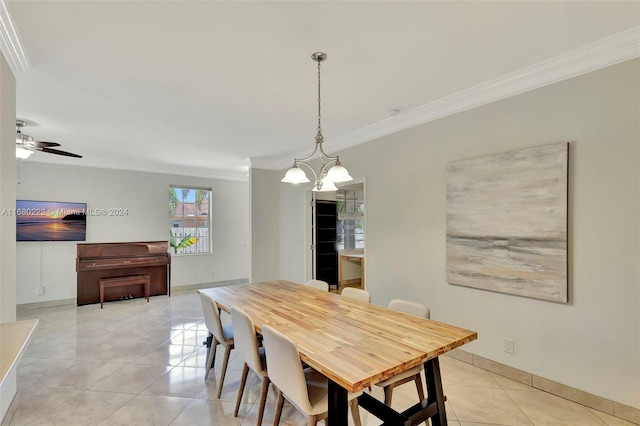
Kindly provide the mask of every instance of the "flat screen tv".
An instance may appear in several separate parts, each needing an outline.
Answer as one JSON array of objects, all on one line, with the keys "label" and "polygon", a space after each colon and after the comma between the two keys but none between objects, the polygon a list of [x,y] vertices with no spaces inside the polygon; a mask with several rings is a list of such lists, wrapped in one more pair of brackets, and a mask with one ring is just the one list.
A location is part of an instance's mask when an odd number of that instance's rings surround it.
[{"label": "flat screen tv", "polygon": [[56,202],[46,201],[16,200],[16,229],[17,241],[86,241],[86,203]]}]

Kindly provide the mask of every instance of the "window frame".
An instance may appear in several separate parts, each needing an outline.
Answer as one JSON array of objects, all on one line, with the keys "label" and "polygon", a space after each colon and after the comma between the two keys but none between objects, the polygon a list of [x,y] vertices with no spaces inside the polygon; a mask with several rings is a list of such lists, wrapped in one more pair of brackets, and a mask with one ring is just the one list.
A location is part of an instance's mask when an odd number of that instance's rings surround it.
[{"label": "window frame", "polygon": [[[168,195],[168,209],[169,217],[168,219],[169,231],[173,237],[175,228],[182,229],[181,239],[188,235],[187,230],[191,227],[185,227],[185,218],[195,218],[195,220],[191,219],[195,224],[193,233],[198,240],[193,245],[181,248],[176,251],[173,246],[170,246],[171,256],[186,256],[209,255],[213,253],[213,244],[212,231],[213,227],[211,214],[212,208],[212,199],[213,191],[211,187],[203,187],[191,185],[186,185],[170,184]],[[190,202],[186,201],[189,196],[185,196],[183,191],[180,195],[181,190],[188,190],[188,194],[193,193],[193,200],[189,203],[196,204],[197,196],[198,191],[206,191],[207,196],[206,219],[207,227],[199,227],[201,207],[194,207],[194,213],[190,215],[184,215],[184,207]],[[172,196],[172,190],[175,197],[176,206],[172,216],[172,210],[171,206],[173,201]],[[182,203],[183,210],[182,215],[177,216],[175,215]],[[206,230],[206,235],[198,235],[201,228]],[[198,244],[198,241],[203,239],[206,241],[202,249],[202,244]],[[177,222],[182,226],[175,226]],[[178,238],[174,238],[178,241]]]}]

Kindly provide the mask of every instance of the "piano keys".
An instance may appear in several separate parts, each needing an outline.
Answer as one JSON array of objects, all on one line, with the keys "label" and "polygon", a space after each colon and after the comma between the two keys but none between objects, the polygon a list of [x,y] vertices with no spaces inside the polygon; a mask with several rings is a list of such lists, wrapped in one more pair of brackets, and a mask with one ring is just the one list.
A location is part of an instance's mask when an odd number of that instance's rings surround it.
[{"label": "piano keys", "polygon": [[[141,275],[148,275],[150,279],[150,295],[170,295],[170,270],[171,262],[168,241],[153,241],[148,242],[90,243],[83,243],[77,244],[76,270],[77,274],[77,305],[83,305],[100,302],[99,279]],[[125,287],[105,288],[104,301],[120,300],[129,296],[138,297],[145,297],[143,286],[129,286]]]}]

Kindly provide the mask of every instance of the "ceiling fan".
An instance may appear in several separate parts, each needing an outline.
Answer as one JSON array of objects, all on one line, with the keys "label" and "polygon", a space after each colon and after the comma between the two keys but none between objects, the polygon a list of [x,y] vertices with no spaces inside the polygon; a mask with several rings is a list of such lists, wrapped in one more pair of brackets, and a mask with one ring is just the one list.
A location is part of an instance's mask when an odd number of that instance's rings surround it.
[{"label": "ceiling fan", "polygon": [[62,146],[57,142],[36,141],[32,136],[22,133],[21,129],[29,124],[26,120],[16,119],[16,158],[21,159],[27,159],[33,152],[37,151],[71,157],[78,158],[82,158],[82,156],[77,154],[52,148]]}]

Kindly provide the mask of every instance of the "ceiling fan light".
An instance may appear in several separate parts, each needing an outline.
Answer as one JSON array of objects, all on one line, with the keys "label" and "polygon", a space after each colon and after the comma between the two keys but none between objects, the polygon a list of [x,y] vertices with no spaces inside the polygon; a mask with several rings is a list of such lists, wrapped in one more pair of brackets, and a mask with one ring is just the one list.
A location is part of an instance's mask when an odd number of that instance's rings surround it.
[{"label": "ceiling fan light", "polygon": [[295,184],[302,183],[306,183],[310,182],[305,172],[296,165],[292,166],[286,173],[281,182],[286,183],[291,183]]},{"label": "ceiling fan light", "polygon": [[27,159],[32,153],[33,155],[33,151],[24,148],[18,147],[16,147],[16,158],[21,159]]},{"label": "ceiling fan light", "polygon": [[339,164],[337,164],[330,168],[327,174],[327,178],[334,182],[340,183],[341,182],[347,182],[353,180],[352,176],[351,176],[346,168]]}]

